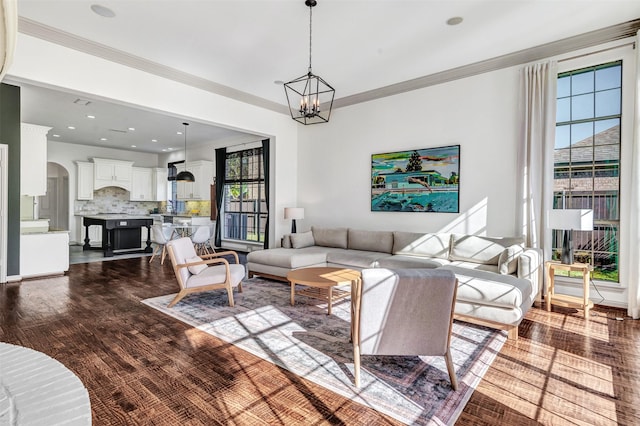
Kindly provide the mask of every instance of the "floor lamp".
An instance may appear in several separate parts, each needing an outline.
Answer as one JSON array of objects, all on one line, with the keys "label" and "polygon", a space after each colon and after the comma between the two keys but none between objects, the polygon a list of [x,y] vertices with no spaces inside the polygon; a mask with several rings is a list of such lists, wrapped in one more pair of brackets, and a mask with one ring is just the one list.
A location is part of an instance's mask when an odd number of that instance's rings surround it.
[{"label": "floor lamp", "polygon": [[289,207],[284,209],[284,219],[291,219],[292,221],[291,233],[296,233],[296,219],[304,219],[304,208]]},{"label": "floor lamp", "polygon": [[572,232],[575,230],[582,231],[588,231],[593,230],[593,210],[589,209],[555,209],[547,211],[547,227],[551,229],[564,230],[561,259],[561,263],[570,265],[574,263],[573,254]]}]

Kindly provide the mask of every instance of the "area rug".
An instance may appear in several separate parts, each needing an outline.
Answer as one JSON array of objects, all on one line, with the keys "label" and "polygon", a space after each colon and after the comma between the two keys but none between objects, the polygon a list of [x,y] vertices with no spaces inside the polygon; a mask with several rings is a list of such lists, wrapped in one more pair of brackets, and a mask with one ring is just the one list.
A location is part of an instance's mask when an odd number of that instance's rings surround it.
[{"label": "area rug", "polygon": [[227,292],[222,290],[201,293],[188,296],[170,309],[166,308],[174,294],[143,300],[145,304],[277,365],[354,401],[379,411],[407,424],[426,425],[449,425],[454,424],[474,390],[506,340],[506,333],[461,322],[454,322],[452,341],[452,356],[459,383],[458,392],[451,389],[444,357],[396,357],[362,356],[360,389],[354,387],[352,345],[349,341],[350,331],[350,299],[344,299],[332,306],[332,316],[327,316],[327,305],[315,299],[296,295],[295,307],[290,305],[290,287],[284,283],[252,277],[243,283],[244,293],[234,292],[235,308],[228,307]]}]

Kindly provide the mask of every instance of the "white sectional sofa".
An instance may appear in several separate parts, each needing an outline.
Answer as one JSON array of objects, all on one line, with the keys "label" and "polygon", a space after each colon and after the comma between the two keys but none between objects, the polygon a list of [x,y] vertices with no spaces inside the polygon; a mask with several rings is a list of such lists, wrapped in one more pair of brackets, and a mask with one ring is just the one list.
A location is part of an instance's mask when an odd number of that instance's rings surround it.
[{"label": "white sectional sofa", "polygon": [[393,269],[420,268],[440,268],[452,270],[459,280],[455,310],[457,319],[508,331],[510,339],[516,339],[520,322],[540,293],[542,274],[542,258],[540,250],[524,247],[521,238],[497,238],[451,233],[421,233],[394,231],[372,231],[347,228],[313,228],[308,232],[286,235],[283,239],[282,247],[251,252],[247,257],[247,266],[249,277],[259,275],[285,281],[287,273],[294,269],[317,266],[326,266],[362,269],[379,267]]}]

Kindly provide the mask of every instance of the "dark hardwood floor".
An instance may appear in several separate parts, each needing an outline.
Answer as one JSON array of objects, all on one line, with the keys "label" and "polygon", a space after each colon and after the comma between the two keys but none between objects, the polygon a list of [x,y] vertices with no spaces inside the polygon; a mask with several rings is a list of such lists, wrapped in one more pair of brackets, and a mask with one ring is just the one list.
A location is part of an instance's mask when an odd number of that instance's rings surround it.
[{"label": "dark hardwood floor", "polygon": [[[142,299],[175,292],[177,287],[170,264],[148,263],[148,257],[72,265],[66,276],[0,285],[0,341],[26,346],[43,352],[59,360],[78,375],[88,389],[92,406],[94,425],[190,425],[335,424],[339,425],[398,424],[394,420],[346,399],[139,303]],[[606,424],[640,425],[640,322],[629,319],[622,310],[596,306],[591,320],[586,322],[578,310],[555,308],[551,313],[535,308],[530,311],[521,327],[519,340],[505,345],[468,403],[457,424],[462,425]]]}]

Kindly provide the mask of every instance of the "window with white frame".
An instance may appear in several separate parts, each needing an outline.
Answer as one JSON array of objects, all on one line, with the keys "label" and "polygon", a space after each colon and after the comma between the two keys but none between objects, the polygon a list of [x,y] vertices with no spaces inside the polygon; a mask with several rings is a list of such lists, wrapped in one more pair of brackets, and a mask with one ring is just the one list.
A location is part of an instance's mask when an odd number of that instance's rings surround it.
[{"label": "window with white frame", "polygon": [[[622,61],[618,60],[560,73],[558,77],[556,129],[554,156],[554,208],[594,209],[594,231],[574,231],[573,242],[576,262],[593,264],[594,269],[593,278],[606,281],[619,282],[620,200],[622,98]],[[561,231],[553,231],[553,259],[559,259],[562,243]]]}]

